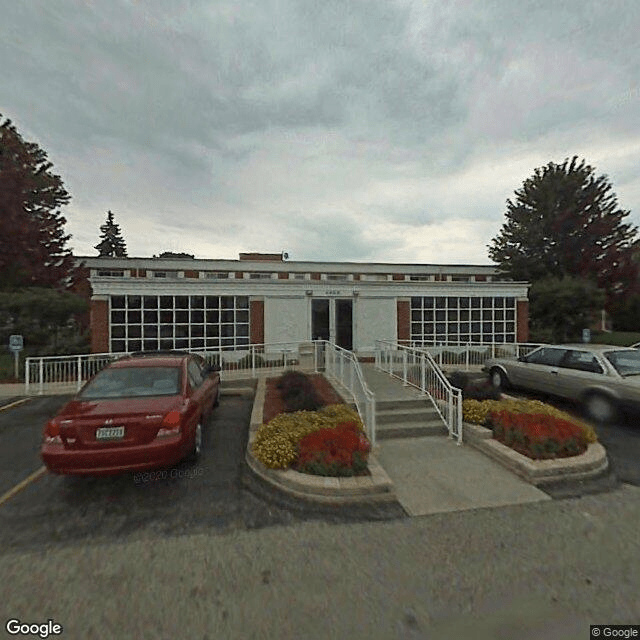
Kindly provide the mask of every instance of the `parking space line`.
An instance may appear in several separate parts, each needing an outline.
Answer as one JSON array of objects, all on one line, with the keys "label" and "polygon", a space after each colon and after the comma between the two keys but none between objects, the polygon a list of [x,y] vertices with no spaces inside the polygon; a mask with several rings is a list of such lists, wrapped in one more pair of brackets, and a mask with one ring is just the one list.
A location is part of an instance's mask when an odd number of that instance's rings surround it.
[{"label": "parking space line", "polygon": [[0,411],[2,411],[24,403],[32,399],[30,398],[24,398],[19,400],[18,400],[11,403],[7,405],[1,406],[0,407]]},{"label": "parking space line", "polygon": [[36,471],[16,485],[0,497],[0,506],[1,506],[19,492],[23,489],[29,484],[33,482],[46,473],[46,467],[42,466]]}]

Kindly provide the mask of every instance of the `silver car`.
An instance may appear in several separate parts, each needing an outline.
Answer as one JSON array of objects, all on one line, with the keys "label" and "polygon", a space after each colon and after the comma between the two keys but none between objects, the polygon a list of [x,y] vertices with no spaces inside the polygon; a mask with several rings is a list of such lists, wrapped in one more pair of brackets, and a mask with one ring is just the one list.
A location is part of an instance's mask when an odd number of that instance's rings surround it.
[{"label": "silver car", "polygon": [[549,394],[581,403],[589,417],[598,422],[612,422],[620,410],[640,411],[640,350],[628,347],[594,344],[569,344],[565,345],[544,345],[517,359],[502,358],[487,360],[482,370],[488,372],[493,385],[499,388],[515,387]]}]

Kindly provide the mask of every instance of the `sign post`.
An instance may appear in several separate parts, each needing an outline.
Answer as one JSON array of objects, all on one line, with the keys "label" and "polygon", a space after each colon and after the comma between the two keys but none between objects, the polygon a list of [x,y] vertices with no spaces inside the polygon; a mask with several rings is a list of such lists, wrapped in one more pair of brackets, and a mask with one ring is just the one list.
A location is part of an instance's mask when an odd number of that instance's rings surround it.
[{"label": "sign post", "polygon": [[11,335],[9,339],[9,350],[13,352],[14,358],[14,376],[17,381],[19,377],[19,353],[24,347],[24,341],[22,335]]}]

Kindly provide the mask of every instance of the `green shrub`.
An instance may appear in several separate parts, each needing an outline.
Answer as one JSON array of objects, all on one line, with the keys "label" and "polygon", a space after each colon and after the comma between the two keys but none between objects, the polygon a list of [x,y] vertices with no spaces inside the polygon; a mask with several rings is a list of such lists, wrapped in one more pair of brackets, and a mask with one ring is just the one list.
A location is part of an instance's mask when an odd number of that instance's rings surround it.
[{"label": "green shrub", "polygon": [[289,413],[300,411],[315,411],[322,406],[322,401],[318,396],[316,392],[311,378],[302,372],[292,371],[287,371],[278,378],[276,386],[279,390],[285,406],[285,412]]},{"label": "green shrub", "polygon": [[455,387],[461,389],[463,399],[486,400],[499,400],[501,396],[500,391],[487,381],[474,381],[469,373],[460,371],[454,371],[449,378],[450,383]]}]

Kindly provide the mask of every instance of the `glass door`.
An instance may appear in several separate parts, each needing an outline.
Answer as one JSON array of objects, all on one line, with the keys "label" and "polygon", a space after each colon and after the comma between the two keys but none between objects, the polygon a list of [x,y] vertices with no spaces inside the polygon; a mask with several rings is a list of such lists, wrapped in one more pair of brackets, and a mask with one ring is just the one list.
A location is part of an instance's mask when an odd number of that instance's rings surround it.
[{"label": "glass door", "polygon": [[341,347],[348,350],[352,350],[353,327],[352,318],[352,299],[337,299],[335,302],[335,336],[336,344]]},{"label": "glass door", "polygon": [[354,302],[350,299],[315,298],[311,299],[311,335],[313,340],[324,340],[332,342],[345,349],[352,350],[353,346],[353,314],[352,307]]},{"label": "glass door", "polygon": [[311,300],[311,332],[313,340],[330,340],[330,300],[327,298],[315,298]]}]

